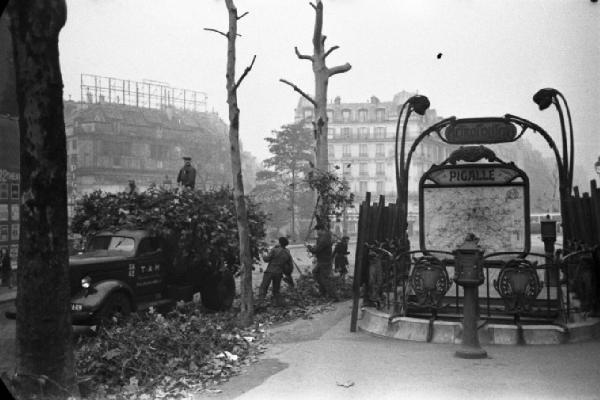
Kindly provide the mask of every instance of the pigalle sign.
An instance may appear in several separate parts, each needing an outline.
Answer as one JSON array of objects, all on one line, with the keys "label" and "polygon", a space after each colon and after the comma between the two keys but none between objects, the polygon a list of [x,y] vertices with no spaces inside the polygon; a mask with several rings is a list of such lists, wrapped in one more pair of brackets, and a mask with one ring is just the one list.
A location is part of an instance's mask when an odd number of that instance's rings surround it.
[{"label": "pigalle sign", "polygon": [[483,185],[487,185],[504,184],[509,182],[520,174],[514,169],[500,166],[484,166],[478,165],[476,166],[468,166],[446,167],[429,173],[428,178],[439,185],[450,186]]}]

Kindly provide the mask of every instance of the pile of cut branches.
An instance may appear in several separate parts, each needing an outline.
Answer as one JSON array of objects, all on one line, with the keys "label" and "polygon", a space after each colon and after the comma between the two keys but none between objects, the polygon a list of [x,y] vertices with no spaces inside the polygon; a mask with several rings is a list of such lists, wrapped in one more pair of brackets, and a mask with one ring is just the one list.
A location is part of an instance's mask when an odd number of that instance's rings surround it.
[{"label": "pile of cut branches", "polygon": [[[292,288],[284,284],[281,293],[282,303],[278,305],[273,302],[257,305],[255,319],[261,323],[266,325],[295,320],[300,318],[309,319],[314,315],[334,308],[331,301],[319,293],[318,286],[311,273],[304,273],[296,279],[295,286]],[[352,277],[346,277],[344,281],[338,276],[332,276],[331,280],[332,284],[340,299],[343,300],[352,298]]]},{"label": "pile of cut branches", "polygon": [[192,302],[187,304],[180,303],[174,310],[164,315],[156,312],[151,308],[149,312],[134,314],[123,321],[112,326],[100,329],[96,336],[81,339],[77,346],[77,371],[83,395],[93,399],[161,399],[180,398],[225,381],[231,376],[239,373],[246,366],[258,360],[258,355],[264,351],[261,329],[240,329],[237,325],[238,316],[234,313],[208,313],[198,304]]},{"label": "pile of cut branches", "polygon": [[[163,315],[151,309],[147,312],[134,313],[129,317],[110,326],[102,328],[93,337],[82,337],[76,345],[77,373],[83,396],[91,399],[138,400],[187,398],[196,391],[218,391],[215,386],[242,372],[245,367],[258,360],[258,356],[264,352],[267,341],[264,328],[269,325],[301,318],[308,319],[314,315],[332,309],[333,303],[320,295],[315,281],[311,274],[303,274],[295,281],[295,288],[282,288],[283,305],[278,306],[267,304],[257,304],[254,328],[243,329],[238,326],[238,308],[234,306],[231,312],[209,313],[197,302],[179,303],[175,309]],[[338,277],[333,277],[332,281],[341,299],[351,298],[351,278],[344,282]]]}]

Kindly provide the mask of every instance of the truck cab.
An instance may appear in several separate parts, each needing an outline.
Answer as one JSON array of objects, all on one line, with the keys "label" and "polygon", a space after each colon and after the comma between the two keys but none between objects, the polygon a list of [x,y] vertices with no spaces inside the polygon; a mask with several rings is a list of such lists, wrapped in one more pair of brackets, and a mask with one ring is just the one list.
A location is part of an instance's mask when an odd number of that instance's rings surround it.
[{"label": "truck cab", "polygon": [[168,278],[172,263],[167,256],[163,241],[144,230],[121,230],[114,232],[101,232],[90,239],[83,252],[70,256],[71,306],[73,324],[96,323],[103,319],[108,319],[118,313],[126,315],[133,311],[153,305],[160,305],[183,299],[189,300],[193,291],[191,287],[186,288],[187,295],[173,296],[173,289],[168,287]]}]

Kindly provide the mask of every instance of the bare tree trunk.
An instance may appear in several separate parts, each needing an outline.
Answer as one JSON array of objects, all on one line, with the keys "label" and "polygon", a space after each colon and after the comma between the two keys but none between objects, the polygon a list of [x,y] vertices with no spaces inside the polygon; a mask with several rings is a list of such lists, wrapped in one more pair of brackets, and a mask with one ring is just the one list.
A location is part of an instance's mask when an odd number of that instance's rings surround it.
[{"label": "bare tree trunk", "polygon": [[[322,34],[323,22],[323,4],[321,0],[317,0],[316,4],[310,3],[315,11],[315,22],[312,43],[313,41],[313,56],[301,54],[295,46],[295,52],[298,58],[312,61],[312,67],[315,78],[315,96],[313,98],[300,89],[295,85],[283,79],[281,81],[291,86],[314,106],[314,117],[313,126],[315,134],[316,146],[316,168],[322,171],[328,171],[329,162],[328,159],[328,141],[327,134],[328,130],[327,101],[328,79],[333,75],[346,72],[351,69],[351,65],[348,63],[330,68],[326,67],[326,57],[340,46],[334,46],[325,51],[325,44],[326,36]],[[328,216],[324,214],[327,207],[325,204],[318,208],[318,213],[317,220],[328,225]]]},{"label": "bare tree trunk", "polygon": [[296,239],[295,208],[296,181],[295,164],[292,170],[292,174],[291,195],[291,236],[292,242],[296,243]]},{"label": "bare tree trunk", "polygon": [[42,397],[54,394],[65,398],[69,393],[78,394],[75,377],[70,308],[67,233],[67,160],[63,105],[63,85],[59,61],[58,36],[66,20],[66,5],[64,0],[20,0],[11,2],[10,15],[16,75],[17,99],[19,110],[21,191],[20,198],[20,229],[16,334],[17,374],[16,379],[25,397],[43,390]]},{"label": "bare tree trunk", "polygon": [[250,64],[236,83],[235,74],[237,26],[237,21],[248,13],[238,16],[233,0],[225,0],[229,16],[229,31],[225,33],[210,29],[227,37],[228,43],[226,80],[227,96],[227,102],[229,106],[229,133],[234,193],[240,247],[241,277],[240,287],[241,293],[241,308],[240,323],[244,326],[248,326],[253,323],[254,310],[252,280],[252,258],[250,249],[249,228],[244,191],[241,158],[239,140],[239,121],[240,111],[237,104],[237,89],[254,64],[255,56]]}]

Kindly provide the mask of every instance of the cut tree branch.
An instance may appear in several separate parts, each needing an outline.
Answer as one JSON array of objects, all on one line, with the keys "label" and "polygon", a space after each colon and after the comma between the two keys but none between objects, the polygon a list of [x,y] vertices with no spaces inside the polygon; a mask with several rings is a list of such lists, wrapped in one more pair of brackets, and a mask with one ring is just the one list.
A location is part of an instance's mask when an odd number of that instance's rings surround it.
[{"label": "cut tree branch", "polygon": [[298,58],[300,59],[304,59],[308,60],[313,61],[313,57],[308,55],[301,54],[298,49],[297,47],[294,47],[295,52]]},{"label": "cut tree branch", "polygon": [[248,14],[250,13],[248,11],[242,14],[242,15],[237,17],[237,20],[240,20],[241,19]]},{"label": "cut tree branch", "polygon": [[323,20],[323,3],[319,0],[316,6],[317,7],[313,6],[316,12],[315,17],[315,23],[313,35],[313,47],[316,49],[321,49],[320,44],[322,34]]},{"label": "cut tree branch", "polygon": [[329,69],[329,76],[333,76],[333,75],[346,72],[350,70],[351,69],[351,65],[349,63],[345,63],[347,64],[336,66],[334,67]]},{"label": "cut tree branch", "polygon": [[223,32],[216,29],[210,28],[204,28],[204,30],[209,31],[215,32],[222,35],[227,38],[229,38],[228,34]]},{"label": "cut tree branch", "polygon": [[316,10],[317,9],[314,3],[310,2],[309,1],[310,6],[314,9]]},{"label": "cut tree branch", "polygon": [[247,67],[246,67],[243,73],[240,77],[237,82],[234,86],[233,90],[236,91],[239,86],[242,82],[243,80],[253,67],[256,57],[256,55],[254,55],[251,64]]},{"label": "cut tree branch", "polygon": [[[215,32],[224,36],[224,37],[229,38],[229,37],[228,33],[225,33],[216,29],[210,28],[204,28],[204,30],[209,31]],[[237,34],[235,35],[240,37],[243,35],[239,34]]]},{"label": "cut tree branch", "polygon": [[316,101],[311,97],[299,88],[294,84],[284,79],[280,79],[280,81],[292,87],[295,91],[299,93],[306,99],[315,107],[317,106]]},{"label": "cut tree branch", "polygon": [[324,59],[325,58],[328,56],[334,51],[340,47],[338,46],[333,46],[333,47],[326,51],[324,55]]}]

